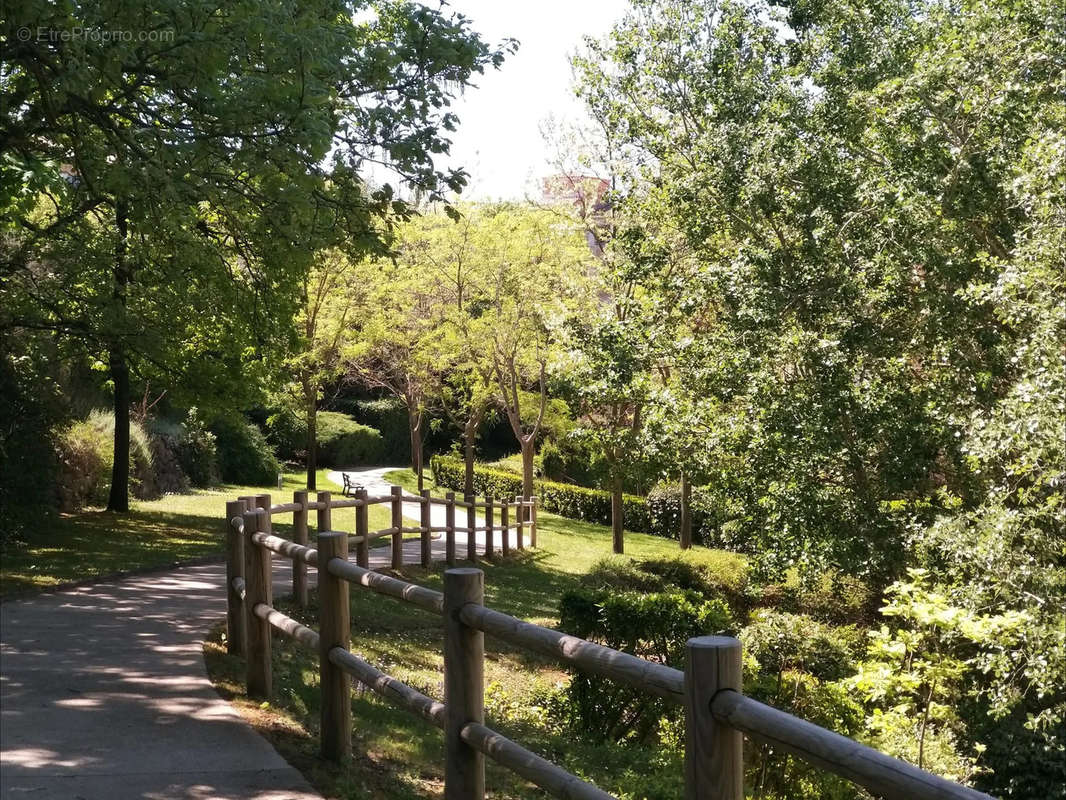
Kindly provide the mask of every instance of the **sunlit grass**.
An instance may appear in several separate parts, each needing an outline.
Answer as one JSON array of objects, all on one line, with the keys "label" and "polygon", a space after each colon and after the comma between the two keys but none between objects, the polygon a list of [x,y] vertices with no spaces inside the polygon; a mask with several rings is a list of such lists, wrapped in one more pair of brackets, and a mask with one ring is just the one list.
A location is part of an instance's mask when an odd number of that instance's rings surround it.
[{"label": "sunlit grass", "polygon": [[[128,515],[93,509],[56,516],[33,531],[25,542],[5,546],[0,562],[0,595],[45,588],[100,576],[155,567],[223,554],[225,502],[242,495],[270,493],[274,503],[291,501],[293,491],[305,487],[305,475],[301,472],[284,474],[283,488],[227,485],[180,495],[168,495],[153,501],[133,501]],[[388,527],[390,518],[387,506],[373,506],[370,512],[371,529]],[[333,528],[354,529],[354,510],[334,512]],[[329,481],[326,469],[317,474],[318,489],[339,491],[341,487]],[[279,520],[276,526],[281,533],[291,527]],[[316,516],[312,513],[308,524],[314,529]]]}]

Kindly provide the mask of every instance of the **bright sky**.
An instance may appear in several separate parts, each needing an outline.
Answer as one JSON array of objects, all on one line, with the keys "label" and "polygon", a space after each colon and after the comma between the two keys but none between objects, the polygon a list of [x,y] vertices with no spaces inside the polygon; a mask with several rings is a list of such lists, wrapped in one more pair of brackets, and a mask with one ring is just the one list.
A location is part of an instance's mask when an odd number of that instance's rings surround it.
[{"label": "bright sky", "polygon": [[476,79],[477,88],[468,90],[452,107],[461,121],[453,137],[452,156],[447,166],[462,166],[471,174],[471,183],[462,196],[475,199],[521,199],[527,191],[538,193],[534,181],[550,173],[549,152],[540,134],[539,124],[552,114],[559,119],[581,119],[584,115],[582,104],[573,95],[568,57],[581,43],[583,35],[603,36],[626,9],[626,0],[449,0],[451,9],[472,19],[472,28],[493,46],[508,36],[520,40],[519,51],[505,61],[500,70],[490,70]]}]

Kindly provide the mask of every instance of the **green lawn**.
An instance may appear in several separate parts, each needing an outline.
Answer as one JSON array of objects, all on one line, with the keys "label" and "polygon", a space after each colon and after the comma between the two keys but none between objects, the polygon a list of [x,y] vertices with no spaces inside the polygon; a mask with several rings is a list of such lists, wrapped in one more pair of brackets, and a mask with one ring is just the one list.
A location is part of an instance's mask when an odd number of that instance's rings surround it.
[{"label": "green lawn", "polygon": [[[59,515],[36,531],[24,545],[6,547],[0,556],[0,595],[42,589],[103,575],[168,565],[177,562],[223,554],[223,520],[226,501],[247,494],[270,493],[274,503],[291,501],[293,491],[305,487],[305,475],[301,472],[285,474],[283,488],[227,485],[182,495],[169,495],[154,501],[134,501],[129,514],[118,514],[95,509]],[[373,506],[370,511],[371,529],[388,527],[391,522],[387,506]],[[333,527],[354,530],[354,510],[334,511]],[[328,480],[326,469],[318,472],[317,483],[320,490],[338,490],[342,488]],[[278,522],[275,526],[282,532],[289,530],[289,525]],[[313,531],[315,519],[313,513],[309,524]]]},{"label": "green lawn", "polygon": [[[225,654],[218,635],[205,648],[211,676],[286,757],[305,772],[327,796],[347,798],[409,798],[440,795],[444,770],[441,732],[364,692],[353,697],[355,759],[347,768],[333,768],[317,759],[317,659],[290,641],[276,638],[274,651],[275,701],[268,709],[243,699],[243,660]],[[532,749],[624,797],[635,782],[663,784],[664,796],[679,796],[681,773],[676,757],[656,750],[584,743],[553,725],[546,699],[570,678],[557,664],[489,639],[486,643],[487,707],[491,723]],[[478,564],[486,573],[486,605],[549,627],[558,623],[558,601],[597,561],[611,553],[610,529],[540,513],[537,550]],[[368,661],[431,696],[442,698],[442,630],[440,618],[406,604],[360,589],[351,590],[352,649]],[[710,565],[720,575],[739,586],[745,579],[745,562],[737,555],[695,547],[683,557]],[[542,793],[504,770],[490,765],[487,782],[497,798],[542,797]],[[676,542],[642,534],[626,533],[626,547],[629,557],[674,556],[680,552]],[[443,567],[428,571],[412,567],[401,573],[404,578],[440,590]],[[317,628],[317,608],[302,611],[280,602],[288,613]],[[408,471],[397,471],[386,478],[412,488],[415,477]]]}]

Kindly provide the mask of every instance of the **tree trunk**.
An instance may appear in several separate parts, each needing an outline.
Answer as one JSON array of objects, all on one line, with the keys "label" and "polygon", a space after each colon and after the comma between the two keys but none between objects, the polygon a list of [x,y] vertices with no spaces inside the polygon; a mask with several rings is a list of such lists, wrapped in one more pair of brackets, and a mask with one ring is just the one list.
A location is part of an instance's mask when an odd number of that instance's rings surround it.
[{"label": "tree trunk", "polygon": [[476,433],[476,426],[472,420],[469,420],[464,429],[464,460],[465,464],[464,487],[464,495],[469,496],[474,494],[474,470],[475,448],[474,440]]},{"label": "tree trunk", "polygon": [[613,544],[613,552],[620,555],[624,552],[623,529],[623,487],[621,475],[617,473],[612,476],[611,489],[611,521]]},{"label": "tree trunk", "polygon": [[[129,512],[130,404],[129,369],[125,351],[120,338],[110,345],[109,364],[111,377],[114,384],[114,429],[112,477],[107,507],[108,511]],[[127,288],[131,278],[129,266],[127,262],[128,208],[125,202],[119,201],[115,208],[115,220],[118,237],[112,276],[112,298],[123,319],[114,333],[121,337],[125,332],[125,315],[127,299]]]},{"label": "tree trunk", "polygon": [[422,422],[422,414],[408,410],[411,451],[411,466],[417,477],[417,491],[422,492],[424,482],[423,471],[422,434],[421,428]]},{"label": "tree trunk", "polygon": [[107,510],[121,512],[129,512],[128,488],[129,484],[130,433],[130,396],[129,371],[125,356],[120,346],[114,346],[109,357],[110,372],[114,385],[114,432],[112,477]]},{"label": "tree trunk", "polygon": [[533,496],[534,490],[534,445],[533,436],[519,438],[520,443],[523,471],[523,499],[528,500]]},{"label": "tree trunk", "polygon": [[311,491],[317,490],[317,391],[306,380],[304,385],[307,417],[307,447],[306,466],[307,470],[306,485],[307,489]]},{"label": "tree trunk", "polygon": [[682,473],[681,478],[680,521],[680,533],[679,537],[681,550],[692,548],[692,522],[690,505],[691,499],[691,483],[686,473]]}]

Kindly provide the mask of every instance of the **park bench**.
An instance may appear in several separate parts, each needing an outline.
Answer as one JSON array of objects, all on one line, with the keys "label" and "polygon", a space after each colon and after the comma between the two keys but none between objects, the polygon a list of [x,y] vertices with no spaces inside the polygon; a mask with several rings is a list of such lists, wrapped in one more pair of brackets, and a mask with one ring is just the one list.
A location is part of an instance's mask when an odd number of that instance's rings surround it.
[{"label": "park bench", "polygon": [[347,497],[354,497],[358,489],[362,488],[361,485],[354,483],[351,478],[347,473],[342,473],[343,485],[343,495]]}]

